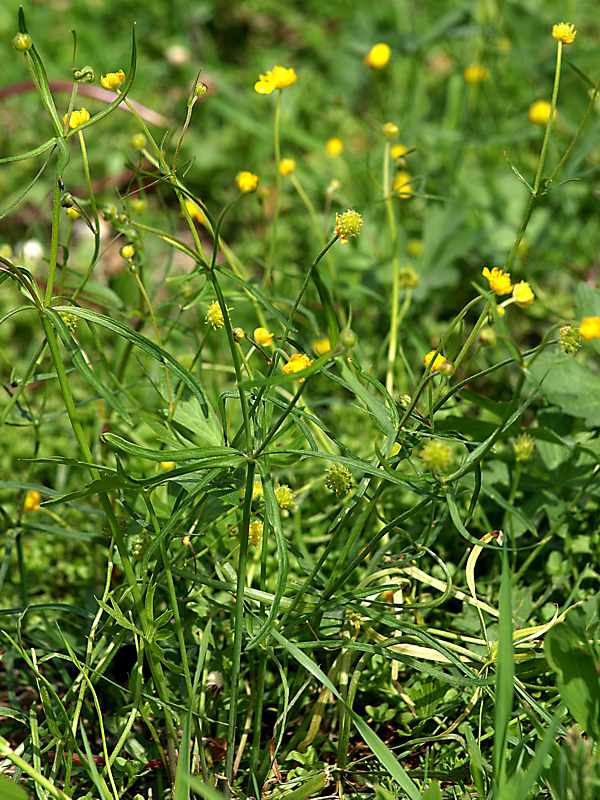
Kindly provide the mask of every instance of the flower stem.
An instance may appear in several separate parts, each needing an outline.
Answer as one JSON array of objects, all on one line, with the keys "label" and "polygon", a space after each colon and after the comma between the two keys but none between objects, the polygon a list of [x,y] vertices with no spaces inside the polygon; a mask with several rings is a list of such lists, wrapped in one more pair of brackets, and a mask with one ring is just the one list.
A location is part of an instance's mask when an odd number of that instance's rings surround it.
[{"label": "flower stem", "polygon": [[272,279],[273,263],[275,252],[278,222],[280,209],[281,176],[279,172],[279,164],[281,159],[280,144],[281,99],[281,90],[278,90],[275,104],[274,123],[274,146],[275,168],[275,200],[274,213],[271,228],[271,233],[265,273],[265,285],[270,285]]}]

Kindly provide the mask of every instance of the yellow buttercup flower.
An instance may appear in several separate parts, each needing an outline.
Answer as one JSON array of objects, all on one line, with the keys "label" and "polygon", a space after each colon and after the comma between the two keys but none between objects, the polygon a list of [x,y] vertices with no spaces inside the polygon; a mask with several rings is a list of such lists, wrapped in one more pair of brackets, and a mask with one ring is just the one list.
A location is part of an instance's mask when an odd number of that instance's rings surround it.
[{"label": "yellow buttercup flower", "polygon": [[40,492],[36,490],[28,490],[26,493],[23,505],[23,512],[36,512],[40,510],[41,496]]},{"label": "yellow buttercup flower", "polygon": [[331,137],[333,138],[328,139],[325,145],[325,149],[328,156],[335,157],[341,155],[344,149],[344,145],[342,139],[335,137]]},{"label": "yellow buttercup flower", "polygon": [[552,108],[551,103],[546,100],[538,100],[530,105],[528,112],[528,118],[531,123],[541,125],[546,125],[550,118],[552,113]]},{"label": "yellow buttercup flower", "polygon": [[391,56],[391,49],[388,44],[380,42],[374,45],[366,55],[363,62],[373,69],[383,69],[389,63]]},{"label": "yellow buttercup flower", "polygon": [[407,153],[409,149],[406,145],[398,143],[400,144],[393,145],[390,149],[390,153],[391,157],[397,161],[403,158]]},{"label": "yellow buttercup flower", "polygon": [[240,171],[236,177],[236,183],[239,189],[243,193],[250,193],[255,191],[259,182],[259,177],[255,174],[249,171]]},{"label": "yellow buttercup flower", "polygon": [[314,341],[313,344],[313,350],[319,357],[325,355],[331,351],[331,343],[329,337],[324,337]]},{"label": "yellow buttercup flower", "polygon": [[349,209],[341,213],[336,213],[336,218],[335,233],[343,243],[350,238],[358,236],[363,224],[363,219],[361,214],[354,210]]},{"label": "yellow buttercup flower", "polygon": [[435,350],[430,350],[423,358],[423,365],[431,370],[431,372],[441,372],[445,374],[451,374],[454,372],[454,368],[451,362],[446,359],[443,355]]},{"label": "yellow buttercup flower", "polygon": [[386,138],[394,138],[399,134],[399,129],[397,125],[393,122],[386,122],[382,127],[382,132]]},{"label": "yellow buttercup flower", "polygon": [[82,108],[78,110],[73,110],[70,114],[66,114],[63,119],[66,125],[71,129],[76,129],[90,120],[90,115],[87,109]]},{"label": "yellow buttercup flower", "polygon": [[264,526],[262,521],[258,520],[255,520],[251,522],[250,521],[248,535],[250,543],[255,547],[258,547],[261,543]]},{"label": "yellow buttercup flower", "polygon": [[524,307],[529,305],[535,300],[535,296],[529,284],[525,281],[521,281],[513,286],[512,298],[517,305]]},{"label": "yellow buttercup flower", "polygon": [[72,220],[76,220],[80,218],[81,214],[78,209],[74,206],[72,206],[68,208],[67,207],[66,212],[67,216]]},{"label": "yellow buttercup flower", "polygon": [[489,70],[481,64],[471,64],[464,69],[463,74],[464,80],[469,84],[474,85],[483,82],[489,78]]},{"label": "yellow buttercup flower", "polygon": [[283,365],[282,372],[286,375],[292,375],[302,371],[309,367],[312,363],[312,360],[306,354],[300,353],[294,353],[286,364]]},{"label": "yellow buttercup flower", "polygon": [[424,244],[422,240],[418,239],[410,239],[407,244],[407,252],[412,256],[417,258],[423,254],[424,248]]},{"label": "yellow buttercup flower", "polygon": [[497,295],[502,295],[509,294],[513,288],[510,273],[506,272],[499,267],[495,267],[490,271],[486,266],[482,271],[482,275],[487,279],[491,290]]},{"label": "yellow buttercup flower", "polygon": [[600,316],[589,316],[583,318],[579,327],[579,331],[582,337],[587,341],[600,338]]},{"label": "yellow buttercup flower", "polygon": [[108,90],[117,91],[124,81],[126,76],[124,70],[120,69],[115,72],[111,72],[101,75],[100,80],[102,87]]},{"label": "yellow buttercup flower", "polygon": [[200,205],[191,199],[187,198],[185,201],[185,207],[189,215],[198,222],[203,225],[206,225],[207,221],[206,215]]},{"label": "yellow buttercup flower", "polygon": [[296,163],[294,159],[290,158],[282,158],[279,162],[278,168],[279,174],[283,176],[287,176],[294,172],[296,167]]},{"label": "yellow buttercup flower", "polygon": [[568,45],[573,43],[576,37],[576,29],[574,25],[570,23],[561,22],[552,26],[552,37],[556,40]]},{"label": "yellow buttercup flower", "polygon": [[263,327],[258,327],[254,330],[253,337],[257,344],[263,347],[272,346],[274,334]]},{"label": "yellow buttercup flower", "polygon": [[174,461],[162,461],[158,463],[161,470],[167,472],[172,470],[176,468],[176,462]]},{"label": "yellow buttercup flower", "polygon": [[294,509],[295,503],[295,498],[293,490],[286,484],[280,484],[275,490],[275,495],[278,506],[284,511],[290,511]]},{"label": "yellow buttercup flower", "polygon": [[394,193],[395,194],[402,199],[408,199],[413,193],[413,191],[411,183],[412,177],[409,172],[400,171],[395,174],[392,188]]},{"label": "yellow buttercup flower", "polygon": [[292,68],[287,68],[280,65],[276,65],[265,73],[260,75],[254,86],[255,91],[260,94],[270,94],[277,89],[283,89],[293,85],[297,79],[296,71]]},{"label": "yellow buttercup flower", "polygon": [[225,323],[223,312],[218,302],[214,301],[208,306],[205,319],[206,323],[211,326],[214,330],[222,328]]}]

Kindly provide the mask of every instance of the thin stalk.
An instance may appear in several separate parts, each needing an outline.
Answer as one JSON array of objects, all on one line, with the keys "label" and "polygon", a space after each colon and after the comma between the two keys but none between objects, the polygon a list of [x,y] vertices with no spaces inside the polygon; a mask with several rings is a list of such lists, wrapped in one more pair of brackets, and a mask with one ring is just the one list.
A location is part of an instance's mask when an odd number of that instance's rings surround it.
[{"label": "thin stalk", "polygon": [[58,174],[56,175],[54,185],[52,199],[52,224],[48,275],[45,296],[45,304],[50,305],[52,298],[57,266],[60,220],[61,198],[61,191]]},{"label": "thin stalk", "polygon": [[556,112],[561,70],[563,44],[560,40],[557,44],[557,50],[554,79],[551,102],[551,112],[547,122],[532,189],[522,222],[513,245],[506,262],[506,268],[508,272],[512,267],[520,245],[532,215],[536,203],[540,197],[540,187],[542,179],[542,175],[546,159],[548,146]]},{"label": "thin stalk", "polygon": [[58,800],[71,800],[68,796],[47,779],[47,778],[19,756],[9,747],[5,739],[0,738],[0,755],[9,760],[19,769],[26,774],[37,784],[42,787]]},{"label": "thin stalk", "polygon": [[383,188],[392,252],[392,274],[393,278],[390,317],[389,338],[386,377],[386,388],[389,393],[393,393],[394,383],[394,365],[397,351],[399,292],[400,294],[399,277],[400,265],[397,250],[397,224],[393,204],[393,198],[390,188],[390,144],[386,142],[384,150],[383,175]]},{"label": "thin stalk", "polygon": [[313,225],[322,244],[325,244],[325,235],[315,207],[299,179],[297,175],[294,172],[290,177],[291,183],[301,199],[307,210],[311,219]]},{"label": "thin stalk", "polygon": [[282,91],[278,90],[275,104],[274,121],[274,146],[275,168],[275,202],[274,213],[271,228],[271,233],[265,273],[265,284],[270,285],[272,277],[274,255],[275,255],[277,231],[280,208],[281,176],[279,170],[279,164],[281,159],[280,144],[281,99]]},{"label": "thin stalk", "polygon": [[234,763],[238,697],[239,693],[239,681],[241,669],[241,655],[244,621],[244,599],[246,580],[249,530],[255,470],[256,465],[254,461],[248,461],[247,466],[244,501],[242,517],[242,523],[239,533],[239,553],[234,624],[234,637],[231,682],[227,745],[226,770],[227,784],[226,789],[229,797],[231,794]]},{"label": "thin stalk", "polygon": [[487,306],[484,308],[456,357],[452,362],[455,369],[457,369],[461,363],[477,337],[481,329],[487,321],[488,315],[488,311]]}]

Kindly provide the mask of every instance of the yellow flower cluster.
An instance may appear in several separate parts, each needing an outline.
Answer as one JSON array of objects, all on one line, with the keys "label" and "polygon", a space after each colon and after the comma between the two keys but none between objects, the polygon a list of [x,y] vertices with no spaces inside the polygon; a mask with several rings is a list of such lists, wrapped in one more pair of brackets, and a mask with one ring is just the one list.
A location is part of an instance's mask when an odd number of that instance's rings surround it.
[{"label": "yellow flower cluster", "polygon": [[108,90],[117,91],[125,80],[126,74],[122,69],[115,72],[111,72],[101,75],[100,80],[102,87]]},{"label": "yellow flower cluster", "polygon": [[88,110],[84,108],[71,111],[70,114],[66,114],[63,119],[65,124],[71,129],[76,129],[90,120],[90,115]]},{"label": "yellow flower cluster", "polygon": [[250,193],[255,191],[259,182],[259,177],[255,174],[246,170],[238,173],[236,177],[236,183],[239,189],[243,193]]},{"label": "yellow flower cluster", "polygon": [[364,58],[364,63],[373,69],[383,69],[389,63],[391,56],[391,49],[388,44],[380,42],[373,45]]},{"label": "yellow flower cluster", "polygon": [[287,68],[280,65],[276,65],[265,73],[260,75],[254,86],[255,91],[260,94],[270,94],[277,89],[281,90],[290,86],[296,82],[297,78],[296,71],[292,68]]},{"label": "yellow flower cluster", "polygon": [[552,26],[552,37],[556,40],[568,45],[573,43],[576,37],[576,29],[574,25],[570,23],[561,22]]},{"label": "yellow flower cluster", "polygon": [[283,365],[282,372],[286,375],[292,375],[302,371],[309,367],[312,363],[312,360],[306,354],[300,353],[294,353],[286,364]]}]

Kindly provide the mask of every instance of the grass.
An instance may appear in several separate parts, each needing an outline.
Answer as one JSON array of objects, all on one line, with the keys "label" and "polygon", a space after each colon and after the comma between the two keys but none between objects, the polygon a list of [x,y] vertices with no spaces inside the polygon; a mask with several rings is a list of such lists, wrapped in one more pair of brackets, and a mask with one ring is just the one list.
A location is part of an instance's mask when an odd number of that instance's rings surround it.
[{"label": "grass", "polygon": [[[541,12],[522,4],[440,2],[411,11],[402,1],[370,8],[333,2],[326,19],[316,4],[285,9],[270,1],[188,7],[151,2],[139,7],[72,3],[64,18],[53,5],[0,14],[6,45],[21,31],[0,90],[3,214],[0,223],[1,511],[3,547],[0,563],[0,796],[101,800],[204,797],[341,798],[591,798],[598,791],[598,530],[600,295],[594,263],[599,245],[594,194],[598,171],[597,29],[593,15],[552,4]],[[258,76],[277,63],[296,69],[297,79],[265,96],[252,90]],[[568,9],[579,30],[574,42],[562,43],[549,34]],[[392,58],[378,70],[364,61],[373,43],[389,42]],[[100,74],[124,69],[119,91],[102,94]],[[547,98],[545,122],[528,120],[531,103]],[[70,114],[84,107],[90,120],[69,126]],[[507,275],[481,271],[500,264]]]}]

